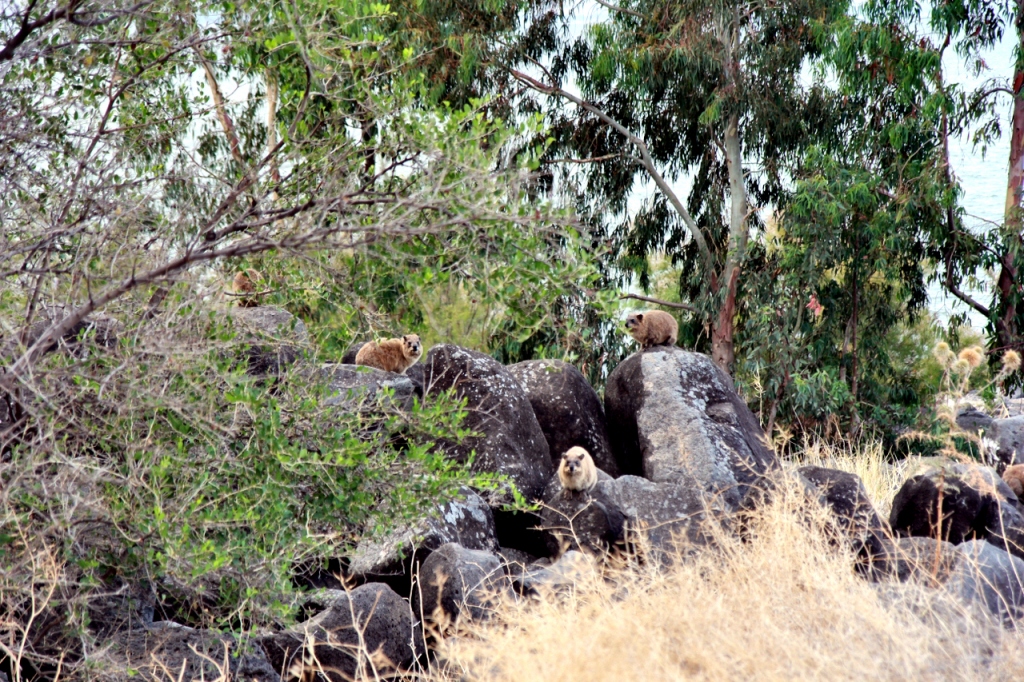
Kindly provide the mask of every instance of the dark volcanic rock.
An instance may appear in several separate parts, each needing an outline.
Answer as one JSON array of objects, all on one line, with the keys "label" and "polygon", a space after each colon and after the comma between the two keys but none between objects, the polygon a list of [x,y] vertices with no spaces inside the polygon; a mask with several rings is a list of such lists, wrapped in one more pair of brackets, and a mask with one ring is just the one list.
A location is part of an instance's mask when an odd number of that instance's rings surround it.
[{"label": "dark volcanic rock", "polygon": [[798,473],[811,482],[821,493],[827,506],[831,509],[841,530],[848,537],[854,551],[866,557],[879,556],[884,553],[883,544],[889,534],[888,526],[880,517],[871,502],[866,489],[860,478],[854,474],[838,470],[814,466],[805,466],[798,469]]},{"label": "dark volcanic rock", "polygon": [[124,633],[111,640],[111,647],[97,663],[100,670],[108,676],[124,671],[124,679],[137,679],[163,682],[168,679],[185,682],[224,679],[252,682],[279,682],[280,676],[258,646],[242,646],[229,636],[208,631],[195,629],[169,622],[159,622],[146,629]]},{"label": "dark volcanic rock", "polygon": [[553,464],[557,467],[561,455],[572,446],[581,446],[589,452],[599,468],[614,477],[619,474],[618,467],[612,454],[604,411],[600,398],[581,373],[573,365],[557,360],[532,360],[509,366],[508,370],[524,388],[549,446]]},{"label": "dark volcanic rock", "polygon": [[303,322],[282,308],[275,306],[256,306],[247,308],[239,307],[227,308],[228,313],[234,322],[237,332],[236,343],[248,344],[247,357],[250,375],[258,376],[277,375],[298,359],[309,344],[308,332]]},{"label": "dark volcanic rock", "polygon": [[462,499],[452,500],[441,506],[436,513],[417,526],[396,529],[382,539],[362,542],[350,558],[347,574],[359,581],[372,581],[384,579],[392,584],[399,575],[411,580],[412,566],[425,561],[431,552],[448,543],[456,543],[470,550],[497,551],[498,547],[494,517],[490,508],[480,496],[470,490],[461,490]]},{"label": "dark volcanic rock", "polygon": [[424,386],[427,397],[452,388],[457,397],[467,399],[468,416],[462,426],[484,435],[478,438],[467,438],[462,443],[446,443],[445,452],[458,461],[466,461],[472,451],[477,452],[472,464],[473,471],[506,474],[529,500],[538,498],[554,471],[546,440],[525,392],[504,366],[489,356],[453,345],[434,346],[427,354],[424,364]]},{"label": "dark volcanic rock", "polygon": [[707,356],[667,347],[654,347],[628,357],[616,368],[607,381],[605,400],[608,427],[614,453],[622,473],[644,476],[652,481],[677,483],[715,498],[717,503],[731,510],[737,509],[752,487],[760,482],[764,474],[779,467],[774,454],[766,445],[764,433],[752,412],[733,390],[728,380]]},{"label": "dark volcanic rock", "polygon": [[[990,497],[982,495],[960,478],[951,475],[929,474],[919,474],[907,480],[894,498],[890,515],[890,524],[894,533],[903,536],[933,537],[947,541],[955,545],[977,536],[985,537],[987,524],[998,517],[998,502]],[[939,503],[941,498],[941,528],[940,526]]]},{"label": "dark volcanic rock", "polygon": [[320,376],[328,382],[328,387],[333,396],[326,399],[325,404],[338,406],[347,411],[355,411],[367,406],[372,407],[376,405],[376,397],[382,390],[391,389],[394,404],[405,409],[411,408],[416,394],[415,385],[408,377],[369,367],[360,367],[344,364],[326,364],[320,367]]},{"label": "dark volcanic rock", "polygon": [[642,543],[655,558],[661,560],[671,560],[677,551],[686,551],[688,545],[702,545],[708,542],[703,530],[703,524],[707,517],[705,504],[698,492],[673,483],[658,483],[634,476],[623,476],[618,479],[599,481],[593,493],[623,512],[629,531],[643,533],[647,543]]},{"label": "dark volcanic rock", "polygon": [[[361,586],[349,592],[337,591],[332,598],[330,607],[292,629],[265,636],[260,642],[274,670],[291,672],[295,679],[325,679],[331,682],[341,682],[352,679],[358,664],[357,655],[367,662],[371,655],[376,669],[383,676],[408,667],[422,650],[422,637],[409,604],[386,585],[373,583]],[[355,626],[361,630],[362,646],[360,650],[360,635]],[[319,670],[321,676],[313,678]]]},{"label": "dark volcanic rock", "polygon": [[566,550],[586,550],[598,553],[609,551],[625,541],[625,517],[622,511],[604,494],[603,490],[596,488],[589,492],[564,490],[556,478],[545,494],[545,502],[541,512],[542,525],[547,535],[550,556],[559,556]]},{"label": "dark volcanic rock", "polygon": [[418,581],[418,588],[413,591],[413,610],[442,633],[455,626],[460,618],[482,620],[487,618],[503,596],[511,597],[511,586],[504,573],[500,559],[492,552],[467,549],[456,543],[449,543],[435,550],[421,566]]},{"label": "dark volcanic rock", "polygon": [[894,499],[890,522],[894,532],[904,535],[936,537],[934,527],[940,491],[942,496],[944,519],[941,538],[955,544],[974,538],[983,539],[1018,556],[1024,556],[1024,509],[1010,488],[991,468],[974,464],[948,463],[939,468],[930,467],[923,473],[908,479]]}]

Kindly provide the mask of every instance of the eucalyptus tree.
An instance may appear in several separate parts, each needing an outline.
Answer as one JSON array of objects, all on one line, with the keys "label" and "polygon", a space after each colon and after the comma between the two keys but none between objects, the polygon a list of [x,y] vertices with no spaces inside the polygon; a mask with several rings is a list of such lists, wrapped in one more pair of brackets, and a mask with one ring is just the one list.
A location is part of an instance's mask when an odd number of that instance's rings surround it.
[{"label": "eucalyptus tree", "polygon": [[[734,1],[664,3],[629,0],[617,4],[605,3],[609,16],[552,58],[549,69],[539,64],[515,73],[524,84],[559,101],[550,155],[575,160],[566,178],[579,189],[579,210],[608,232],[621,256],[620,265],[638,272],[641,284],[648,284],[647,255],[664,248],[682,271],[680,289],[689,299],[697,328],[709,334],[712,357],[723,370],[732,373],[735,357],[735,329],[751,239],[761,228],[760,210],[777,206],[784,200],[787,174],[810,143],[829,131],[820,85],[804,83],[801,72],[819,52],[818,43],[846,9],[846,3],[826,0],[769,3]],[[629,205],[631,195],[646,184],[654,186],[654,194],[634,213]],[[688,196],[681,191],[682,180],[689,180]],[[573,77],[581,94],[565,84]]]}]

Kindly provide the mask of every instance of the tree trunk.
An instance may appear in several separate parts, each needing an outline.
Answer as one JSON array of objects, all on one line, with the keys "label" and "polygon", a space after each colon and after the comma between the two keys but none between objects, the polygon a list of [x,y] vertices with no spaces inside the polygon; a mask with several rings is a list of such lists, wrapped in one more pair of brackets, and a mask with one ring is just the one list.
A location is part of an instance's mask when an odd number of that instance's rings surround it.
[{"label": "tree trunk", "polygon": [[[1024,303],[1019,276],[1021,261],[1024,257],[1022,198],[1024,194],[1024,89],[1024,72],[1016,68],[1013,82],[1014,93],[1008,179],[1004,217],[1002,262],[997,282],[996,329],[997,343],[1000,348],[1019,348],[1022,344],[1020,322],[1024,317]],[[1024,50],[1024,2],[1017,0],[1017,29],[1020,46]]]},{"label": "tree trunk", "polygon": [[729,177],[731,207],[728,249],[722,275],[724,287],[718,311],[712,327],[712,359],[727,375],[732,376],[735,353],[733,337],[738,281],[748,239],[747,221],[748,207],[745,184],[743,175],[741,142],[738,129],[738,114],[731,114],[724,132],[724,145]]}]

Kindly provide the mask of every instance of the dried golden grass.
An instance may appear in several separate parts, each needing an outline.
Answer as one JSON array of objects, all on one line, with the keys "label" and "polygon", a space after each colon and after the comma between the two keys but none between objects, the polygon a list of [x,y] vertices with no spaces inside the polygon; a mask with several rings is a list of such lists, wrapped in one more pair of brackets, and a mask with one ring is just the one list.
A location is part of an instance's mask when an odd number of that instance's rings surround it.
[{"label": "dried golden grass", "polygon": [[[960,680],[1019,679],[1024,671],[1024,637],[995,623],[989,616],[972,611],[941,591],[918,585],[871,584],[854,573],[851,553],[829,542],[827,512],[808,508],[805,499],[790,487],[754,519],[748,542],[720,531],[716,547],[664,569],[650,564],[606,571],[603,579],[584,580],[566,597],[506,604],[493,621],[472,627],[459,638],[449,639],[440,652],[443,664],[430,676],[436,680],[486,680],[520,682],[690,680]],[[817,449],[817,461],[831,466],[840,465],[863,476],[874,493],[892,491],[896,477],[872,454]]]}]

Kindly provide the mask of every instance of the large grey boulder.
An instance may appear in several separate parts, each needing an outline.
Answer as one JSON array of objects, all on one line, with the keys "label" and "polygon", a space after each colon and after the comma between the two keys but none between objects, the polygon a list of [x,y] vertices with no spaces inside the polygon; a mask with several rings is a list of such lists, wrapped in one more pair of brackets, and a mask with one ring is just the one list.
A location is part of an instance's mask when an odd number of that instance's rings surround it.
[{"label": "large grey boulder", "polygon": [[617,366],[608,379],[605,396],[606,413],[613,450],[622,473],[641,475],[655,482],[676,484],[702,493],[724,509],[737,510],[752,487],[760,483],[764,475],[779,466],[773,451],[767,447],[764,433],[752,412],[732,388],[728,379],[707,356],[667,347],[654,347],[632,355]]},{"label": "large grey boulder", "polygon": [[109,645],[92,663],[97,679],[140,680],[163,682],[168,679],[183,682],[207,680],[228,680],[240,682],[279,682],[281,676],[271,664],[259,646],[240,643],[228,635],[188,627],[165,621],[156,623],[145,629],[125,632],[108,641]]},{"label": "large grey boulder", "polygon": [[645,539],[639,544],[646,549],[655,560],[670,561],[679,553],[684,553],[694,546],[708,543],[704,525],[708,517],[706,504],[698,491],[673,483],[659,483],[628,475],[616,479],[599,481],[592,493],[623,513],[631,537],[638,532]]},{"label": "large grey boulder", "polygon": [[604,410],[601,400],[580,371],[570,364],[559,360],[531,360],[509,366],[508,370],[525,390],[549,446],[553,464],[557,467],[561,455],[571,447],[580,446],[588,451],[599,468],[614,477],[620,473],[611,449]]},{"label": "large grey boulder", "polygon": [[1004,419],[995,419],[988,427],[985,434],[987,438],[996,442],[996,460],[1003,467],[1015,464],[1024,463],[1024,414]]},{"label": "large grey boulder", "polygon": [[309,334],[303,322],[284,309],[276,306],[256,306],[227,308],[227,313],[233,322],[237,333],[234,343],[247,345],[246,355],[250,374],[261,377],[277,375],[296,361],[309,346]]},{"label": "large grey boulder", "polygon": [[409,667],[422,651],[422,636],[409,604],[386,585],[374,583],[361,586],[349,592],[335,591],[326,610],[290,629],[266,636],[259,640],[273,669],[291,674],[284,679],[320,679],[332,682],[346,682],[354,678],[357,668],[370,669],[371,659],[373,668],[379,675],[388,676]]},{"label": "large grey boulder", "polygon": [[[441,444],[447,455],[463,463],[475,452],[472,464],[472,471],[505,474],[527,499],[537,499],[554,471],[546,439],[523,388],[505,367],[489,356],[454,345],[445,344],[433,347],[424,360],[424,390],[427,397],[452,389],[456,397],[467,401],[467,417],[462,426],[483,435],[465,439],[460,443],[449,442]],[[511,494],[506,492],[504,501],[512,501]]]},{"label": "large grey boulder", "polygon": [[382,538],[371,539],[361,542],[349,559],[348,574],[360,581],[370,580],[392,579],[396,576],[411,576],[412,565],[425,561],[431,552],[448,543],[457,543],[466,549],[496,552],[498,547],[494,517],[491,509],[481,497],[469,489],[462,489],[459,497],[440,505],[434,513],[418,524],[395,529]]},{"label": "large grey boulder", "polygon": [[325,400],[325,404],[339,407],[347,412],[376,407],[377,397],[385,390],[391,391],[391,401],[395,406],[405,409],[411,409],[416,393],[415,384],[406,376],[369,367],[359,367],[347,364],[324,364],[319,369],[320,377],[326,382],[331,395]]},{"label": "large grey boulder", "polygon": [[947,583],[947,588],[968,602],[981,603],[991,612],[1010,622],[1018,621],[1024,614],[1024,561],[983,540],[972,540],[957,547],[961,557]]},{"label": "large grey boulder", "polygon": [[511,586],[504,573],[501,560],[492,552],[468,549],[456,543],[448,543],[434,551],[421,566],[417,584],[412,596],[412,610],[439,634],[454,631],[460,619],[483,620],[488,618],[502,598],[512,598]]}]

